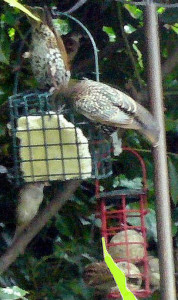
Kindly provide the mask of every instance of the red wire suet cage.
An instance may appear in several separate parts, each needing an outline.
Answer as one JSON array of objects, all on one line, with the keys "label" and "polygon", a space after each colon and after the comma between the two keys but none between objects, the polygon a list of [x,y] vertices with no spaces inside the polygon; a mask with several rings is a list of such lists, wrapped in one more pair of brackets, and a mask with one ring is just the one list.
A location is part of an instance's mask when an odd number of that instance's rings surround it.
[{"label": "red wire suet cage", "polygon": [[[147,247],[147,242],[145,221],[145,217],[148,212],[147,205],[147,188],[146,169],[145,164],[142,158],[135,150],[128,148],[123,148],[123,150],[129,152],[135,156],[138,160],[142,170],[143,182],[143,188],[135,190],[133,189],[126,189],[116,190],[109,192],[100,193],[100,181],[96,179],[96,197],[98,197],[101,222],[101,234],[105,239],[107,248],[116,263],[120,263],[121,264],[121,268],[124,272],[127,278],[127,286],[134,294],[137,298],[144,298],[151,295],[149,275],[149,269]],[[118,288],[113,288],[108,296],[108,299],[114,299],[121,298]],[[133,206],[129,207],[129,203],[137,202],[137,207],[133,209]],[[129,284],[129,279],[136,282],[134,284]],[[118,240],[114,237],[121,236]],[[133,221],[137,219],[137,223]],[[122,266],[126,266],[123,270]]]}]

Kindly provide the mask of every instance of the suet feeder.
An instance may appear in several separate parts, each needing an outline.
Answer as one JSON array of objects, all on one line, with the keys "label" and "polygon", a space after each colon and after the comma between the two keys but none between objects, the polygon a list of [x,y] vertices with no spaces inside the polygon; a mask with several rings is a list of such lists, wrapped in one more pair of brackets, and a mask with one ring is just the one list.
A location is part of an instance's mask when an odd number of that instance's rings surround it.
[{"label": "suet feeder", "polygon": [[[145,163],[139,154],[135,151],[129,148],[123,148],[123,150],[132,153],[137,158],[142,169],[143,177],[143,188],[138,190],[128,189],[115,190],[110,192],[106,192],[100,193],[100,184],[99,180],[96,180],[96,196],[99,202],[99,207],[101,222],[102,222],[101,229],[102,237],[105,237],[107,248],[116,263],[119,263],[121,268],[123,263],[123,270],[127,278],[127,285],[137,298],[143,298],[148,297],[151,293],[150,287],[148,259],[146,234],[145,217],[148,212],[147,205],[147,196],[146,173]],[[108,299],[114,299],[121,298],[119,291],[115,286],[108,295]],[[133,209],[129,204],[133,203],[137,202],[136,208]]]},{"label": "suet feeder", "polygon": [[[51,94],[47,92],[33,91],[30,93],[17,93],[19,80],[19,72],[17,72],[15,77],[14,90],[14,95],[9,97],[9,101],[11,124],[11,131],[13,144],[14,176],[17,185],[26,182],[42,182],[58,180],[82,179],[93,178],[101,179],[106,178],[112,174],[111,145],[110,141],[106,140],[103,134],[95,129],[93,125],[85,118],[81,116],[77,116],[72,110],[64,108],[61,112],[56,112],[52,110],[50,100]],[[53,11],[53,16],[63,15],[75,22],[85,31],[91,41],[94,53],[95,61],[95,70],[96,80],[99,81],[99,72],[97,48],[94,40],[91,34],[87,29],[80,21],[69,15]],[[19,59],[23,48],[24,42],[19,46]]]},{"label": "suet feeder", "polygon": [[111,146],[109,141],[105,140],[104,136],[96,131],[92,130],[93,127],[87,119],[76,116],[71,110],[65,108],[60,112],[53,112],[50,105],[50,93],[44,93],[35,92],[26,94],[19,94],[9,97],[11,124],[11,128],[13,144],[14,177],[18,185],[24,182],[29,182],[61,180],[67,180],[76,178],[80,179],[93,178],[106,178],[112,174],[111,157]]}]

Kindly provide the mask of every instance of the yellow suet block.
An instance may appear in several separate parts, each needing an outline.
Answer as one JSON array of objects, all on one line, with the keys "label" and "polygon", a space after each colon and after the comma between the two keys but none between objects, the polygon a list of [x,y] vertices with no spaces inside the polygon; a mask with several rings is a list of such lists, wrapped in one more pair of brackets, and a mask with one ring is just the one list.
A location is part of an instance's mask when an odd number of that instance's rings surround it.
[{"label": "yellow suet block", "polygon": [[77,178],[85,179],[91,177],[92,168],[91,157],[89,150],[88,140],[83,134],[81,128],[75,128],[73,124],[65,119],[63,115],[58,115],[51,111],[48,115],[40,116],[24,116],[19,118],[17,124],[17,130],[16,137],[20,139],[20,157],[21,161],[20,166],[26,182],[37,181],[67,180]]}]

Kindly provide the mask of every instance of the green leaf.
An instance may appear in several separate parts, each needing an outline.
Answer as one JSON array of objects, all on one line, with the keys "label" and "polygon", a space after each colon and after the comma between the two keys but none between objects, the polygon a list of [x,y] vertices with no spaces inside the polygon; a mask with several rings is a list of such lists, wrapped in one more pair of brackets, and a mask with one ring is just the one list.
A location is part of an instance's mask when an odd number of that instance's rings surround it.
[{"label": "green leaf", "polygon": [[3,300],[24,299],[24,300],[27,299],[23,297],[27,294],[28,294],[28,292],[16,286],[12,287],[2,288],[0,288],[0,299]]},{"label": "green leaf", "polygon": [[128,34],[130,34],[136,31],[136,28],[131,25],[132,24],[128,24],[124,26],[124,31]]},{"label": "green leaf", "polygon": [[138,19],[142,17],[143,13],[140,9],[133,5],[127,4],[125,4],[124,7],[128,10],[130,14],[133,18]]},{"label": "green leaf", "polygon": [[132,179],[131,180],[125,179],[121,179],[120,181],[120,185],[121,187],[125,187],[131,189],[141,189],[143,187],[142,182],[142,178],[138,178],[140,177]]},{"label": "green leaf", "polygon": [[148,238],[150,238],[154,239],[155,242],[157,242],[157,233],[156,218],[156,214],[154,210],[153,209],[149,209],[149,213],[145,216],[145,219],[147,231]]},{"label": "green leaf", "polygon": [[41,20],[33,14],[24,6],[17,1],[15,0],[3,0],[6,2],[11,6],[17,8],[23,12],[27,15],[31,17],[33,19],[39,22],[41,22]]},{"label": "green leaf", "polygon": [[169,167],[169,171],[170,187],[170,191],[172,199],[175,205],[178,203],[178,174],[175,167],[170,158],[168,160]]},{"label": "green leaf", "polygon": [[120,174],[120,175],[114,178],[113,183],[113,188],[120,187],[124,187],[130,189],[141,189],[143,187],[142,182],[142,178],[138,177],[133,179],[130,179],[126,178],[126,176],[122,174]]},{"label": "green leaf", "polygon": [[7,58],[2,50],[1,45],[0,46],[0,62],[5,64],[8,65],[9,65],[9,59]]},{"label": "green leaf", "polygon": [[15,29],[14,28],[10,28],[8,31],[9,36],[12,41],[14,41],[15,33]]},{"label": "green leaf", "polygon": [[[149,213],[145,216],[145,220],[147,231],[147,235],[149,239],[154,239],[155,242],[157,242],[157,235],[156,218],[156,214],[154,210],[153,209],[149,209]],[[138,217],[132,218],[134,217],[128,217],[127,220],[131,225],[136,226],[141,226],[141,219]],[[135,204],[131,204],[127,207],[130,209],[134,209],[135,208]],[[132,211],[131,213],[127,213],[128,216],[133,214]],[[133,213],[136,215],[140,215],[140,213]]]},{"label": "green leaf", "polygon": [[112,27],[103,26],[103,29],[102,29],[106,34],[107,32],[107,34],[109,38],[110,43],[111,42],[115,42],[116,38],[116,35]]},{"label": "green leaf", "polygon": [[59,31],[60,35],[64,35],[68,34],[71,30],[70,24],[69,24],[68,20],[64,20],[57,18],[59,19],[53,19],[53,24],[56,30]]},{"label": "green leaf", "polygon": [[172,30],[177,34],[178,34],[178,23],[175,23],[175,24],[171,26]]},{"label": "green leaf", "polygon": [[139,42],[135,41],[134,40],[133,47],[133,48],[137,54],[138,57],[138,61],[139,65],[141,68],[142,70],[144,68],[143,64],[142,55],[141,51],[139,50],[136,44]]},{"label": "green leaf", "polygon": [[164,13],[166,9],[164,7],[160,7],[157,9],[157,13],[160,14]]}]

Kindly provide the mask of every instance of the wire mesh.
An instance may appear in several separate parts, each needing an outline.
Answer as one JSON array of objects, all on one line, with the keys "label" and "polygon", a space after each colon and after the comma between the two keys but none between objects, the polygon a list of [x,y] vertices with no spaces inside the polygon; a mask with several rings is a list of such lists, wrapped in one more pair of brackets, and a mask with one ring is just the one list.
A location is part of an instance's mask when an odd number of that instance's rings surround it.
[{"label": "wire mesh", "polygon": [[14,176],[17,184],[21,184],[23,180],[27,182],[65,180],[76,178],[83,179],[94,177],[95,178],[106,178],[112,174],[111,151],[111,142],[105,139],[101,132],[95,131],[88,120],[81,116],[74,115],[70,109],[65,109],[61,112],[55,112],[51,110],[50,101],[50,93],[35,93],[14,95],[9,98],[10,113],[11,121],[11,127],[13,146],[14,170]]},{"label": "wire mesh", "polygon": [[[150,286],[149,271],[147,247],[147,242],[145,221],[145,217],[148,212],[147,205],[146,169],[143,160],[137,152],[126,147],[125,150],[130,152],[138,158],[142,169],[143,177],[143,188],[135,190],[133,189],[125,189],[102,193],[99,193],[99,181],[97,181],[97,197],[99,201],[99,208],[102,225],[101,226],[101,233],[103,237],[105,237],[107,249],[115,261],[124,272],[127,278],[127,285],[132,292],[139,298],[145,298],[151,294]],[[112,288],[108,296],[108,299],[113,299],[122,298],[117,288]],[[136,208],[128,205],[135,202],[137,202]]]}]

